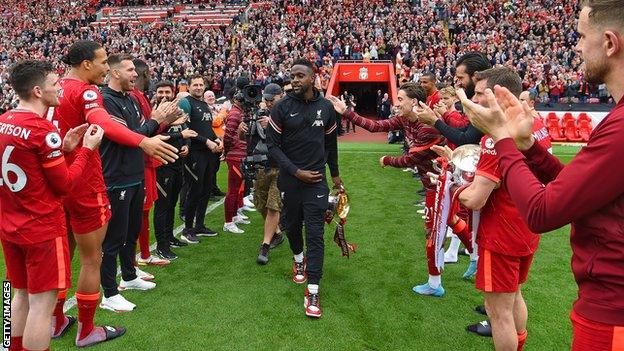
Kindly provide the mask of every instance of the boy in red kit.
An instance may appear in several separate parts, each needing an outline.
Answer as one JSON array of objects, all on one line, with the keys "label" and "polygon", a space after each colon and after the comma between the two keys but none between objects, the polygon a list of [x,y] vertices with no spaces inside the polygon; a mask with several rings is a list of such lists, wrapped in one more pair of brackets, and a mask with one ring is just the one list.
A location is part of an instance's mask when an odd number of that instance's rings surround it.
[{"label": "boy in red kit", "polygon": [[[69,130],[62,140],[55,126],[42,117],[50,106],[58,106],[59,81],[52,64],[44,61],[22,61],[11,68],[9,82],[20,98],[18,107],[0,116],[0,154],[2,158],[0,184],[0,206],[2,210],[0,233],[7,270],[7,276],[14,289],[14,295],[11,307],[11,324],[12,330],[10,350],[47,350],[50,342],[52,322],[51,318],[58,292],[68,289],[71,283],[70,261],[61,196],[71,189],[84,172],[103,136],[103,130],[94,125],[88,128],[85,124]],[[68,169],[63,152],[73,152],[75,157]],[[123,328],[113,328],[116,332],[114,338],[126,332]],[[75,148],[84,136],[83,148]]]},{"label": "boy in red kit", "polygon": [[[81,268],[77,284],[78,330],[76,345],[82,347],[108,340],[120,331],[106,327],[94,327],[93,320],[96,309],[99,303],[100,267],[102,256],[102,246],[111,214],[103,177],[99,151],[89,161],[88,165],[78,183],[64,199],[64,205],[73,234],[70,239],[74,239],[80,255]],[[63,61],[71,67],[66,77],[60,80],[61,89],[59,106],[48,110],[48,118],[58,128],[62,137],[68,130],[86,122],[96,123],[102,127],[107,138],[124,145],[141,148],[149,155],[165,162],[173,162],[177,157],[175,148],[164,142],[160,136],[149,138],[130,131],[123,125],[113,121],[104,108],[101,94],[95,85],[101,85],[109,70],[106,51],[96,42],[81,39],[71,46]],[[61,291],[55,310],[55,325],[54,336],[59,337],[70,325],[72,321],[61,312],[65,296]],[[67,161],[72,162],[75,158],[75,153],[67,153]]]},{"label": "boy in red kit", "polygon": [[[481,141],[481,156],[478,163],[475,179],[469,186],[460,188],[456,194],[463,205],[472,210],[480,210],[480,216],[477,237],[479,256],[475,287],[484,292],[485,306],[491,323],[493,340],[496,350],[522,350],[526,338],[527,308],[521,293],[521,285],[526,282],[533,257],[539,242],[539,236],[531,232],[524,222],[509,195],[509,189],[502,184],[503,178],[498,165],[499,160],[492,139],[489,135],[484,135]],[[486,89],[495,85],[505,86],[518,96],[522,91],[521,78],[514,70],[504,67],[497,67],[475,74],[475,93],[472,100],[474,104],[487,107],[490,103],[485,94]],[[532,130],[538,130],[544,126],[533,121]],[[544,139],[542,145],[550,147],[550,140]],[[458,94],[465,101],[465,94],[462,89]]]},{"label": "boy in red kit", "polygon": [[499,166],[506,187],[523,218],[532,230],[546,232],[571,223],[572,268],[579,290],[571,315],[573,330],[572,351],[611,351],[624,349],[624,245],[624,237],[621,229],[624,222],[622,183],[624,168],[620,167],[622,154],[622,138],[624,131],[624,31],[624,2],[610,0],[582,1],[578,24],[579,41],[576,49],[585,62],[585,80],[591,84],[604,84],[618,103],[594,130],[587,144],[568,165],[564,165],[537,143],[529,127],[534,118],[528,105],[523,104],[504,88],[495,87],[495,92],[486,92],[492,102],[488,109],[466,103],[472,123],[492,137],[495,149],[500,158]]}]

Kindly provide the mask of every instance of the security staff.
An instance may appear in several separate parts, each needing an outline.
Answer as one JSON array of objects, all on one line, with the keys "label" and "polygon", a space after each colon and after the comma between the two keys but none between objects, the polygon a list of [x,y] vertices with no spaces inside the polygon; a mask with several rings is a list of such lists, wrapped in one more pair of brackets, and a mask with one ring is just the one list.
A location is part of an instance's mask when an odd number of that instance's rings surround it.
[{"label": "security staff", "polygon": [[[312,63],[304,59],[294,61],[291,71],[291,75],[293,91],[275,105],[272,110],[267,133],[267,139],[270,156],[276,160],[280,167],[280,188],[283,193],[287,225],[287,235],[294,255],[293,272],[293,281],[298,284],[304,284],[309,278],[309,283],[305,293],[305,312],[307,316],[318,318],[322,314],[319,298],[319,283],[321,278],[324,254],[324,214],[328,207],[329,190],[325,178],[325,164],[328,163],[334,186],[340,186],[342,182],[339,176],[337,149],[337,131],[336,115],[331,102],[320,96],[319,91],[314,88],[315,75]],[[307,248],[305,260],[303,252],[302,223],[305,223]]]},{"label": "security staff", "polygon": [[204,219],[212,187],[212,178],[214,174],[214,170],[219,162],[219,155],[223,150],[222,142],[215,134],[212,128],[213,116],[211,110],[203,98],[205,83],[202,76],[198,75],[191,78],[189,89],[190,95],[180,101],[179,105],[189,116],[189,127],[199,135],[191,139],[190,151],[185,163],[186,179],[189,185],[185,215],[185,229],[180,238],[185,242],[191,244],[199,244],[199,236],[217,236],[216,232],[205,226]]}]

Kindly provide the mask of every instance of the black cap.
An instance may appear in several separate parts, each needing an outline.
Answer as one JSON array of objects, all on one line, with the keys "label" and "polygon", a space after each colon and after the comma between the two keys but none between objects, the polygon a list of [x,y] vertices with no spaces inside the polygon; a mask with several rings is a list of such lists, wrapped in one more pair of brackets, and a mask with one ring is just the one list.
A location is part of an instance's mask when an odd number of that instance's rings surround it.
[{"label": "black cap", "polygon": [[263,98],[266,100],[273,100],[275,96],[283,93],[282,89],[279,85],[274,83],[270,83],[264,88],[263,93]]}]

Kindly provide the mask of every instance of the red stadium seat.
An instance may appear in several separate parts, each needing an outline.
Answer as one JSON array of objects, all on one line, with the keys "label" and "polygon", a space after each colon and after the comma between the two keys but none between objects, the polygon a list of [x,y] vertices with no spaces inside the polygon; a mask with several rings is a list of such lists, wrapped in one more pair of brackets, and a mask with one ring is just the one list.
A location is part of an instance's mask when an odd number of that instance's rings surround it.
[{"label": "red stadium seat", "polygon": [[588,113],[583,112],[579,114],[578,119],[578,121],[579,125],[581,121],[584,120],[590,122],[591,125],[591,118],[586,114]]},{"label": "red stadium seat", "polygon": [[566,121],[570,120],[575,121],[575,120],[572,114],[568,112],[567,112],[563,115],[562,122],[565,126]]},{"label": "red stadium seat", "polygon": [[579,136],[578,129],[573,119],[569,119],[564,121],[564,130],[565,136],[568,141],[575,142],[579,142],[584,140]]},{"label": "red stadium seat", "polygon": [[549,120],[554,120],[559,121],[559,118],[555,112],[549,112],[546,119]]},{"label": "red stadium seat", "polygon": [[559,142],[565,141],[566,139],[562,132],[558,119],[548,119],[547,122],[547,128],[552,141]]},{"label": "red stadium seat", "polygon": [[588,141],[593,129],[590,121],[583,119],[579,121],[578,130],[580,138],[584,141]]}]

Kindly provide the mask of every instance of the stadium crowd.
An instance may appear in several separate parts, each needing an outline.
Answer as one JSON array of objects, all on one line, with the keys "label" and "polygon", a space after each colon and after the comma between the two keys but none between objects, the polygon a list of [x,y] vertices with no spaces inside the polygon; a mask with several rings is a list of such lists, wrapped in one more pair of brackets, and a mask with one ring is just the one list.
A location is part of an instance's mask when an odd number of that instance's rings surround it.
[{"label": "stadium crowd", "polygon": [[[95,18],[96,11],[104,5],[170,4],[174,1],[138,1],[132,0],[73,2],[51,0],[44,6],[25,6],[21,1],[4,1],[0,8],[7,34],[0,56],[0,109],[6,110],[15,99],[7,84],[7,69],[16,59],[45,57],[57,61],[69,42],[78,37],[100,41],[112,52],[127,52],[144,59],[155,69],[154,80],[171,79],[176,85],[187,84],[189,76],[199,73],[206,77],[208,86],[220,96],[230,93],[236,76],[243,71],[250,71],[258,84],[265,85],[283,78],[294,57],[305,56],[320,68],[318,87],[327,88],[332,66],[339,59],[365,60],[393,60],[399,82],[418,81],[423,72],[433,72],[445,83],[451,83],[457,58],[467,51],[476,50],[485,52],[492,64],[503,64],[515,67],[520,72],[525,89],[534,91],[543,103],[596,101],[607,102],[608,94],[603,85],[583,84],[579,58],[572,48],[578,36],[573,29],[575,2],[556,0],[540,2],[500,2],[496,4],[482,0],[476,1],[436,2],[434,6],[423,6],[418,2],[377,0],[336,2],[328,0],[304,1],[283,0],[249,13],[248,22],[214,28],[191,28],[166,20],[157,24],[88,26]],[[386,23],[402,23],[406,25],[389,27]],[[67,21],[55,21],[62,17]]]}]

